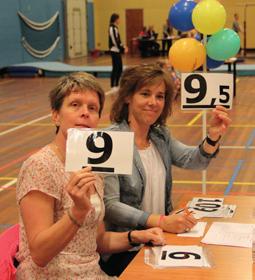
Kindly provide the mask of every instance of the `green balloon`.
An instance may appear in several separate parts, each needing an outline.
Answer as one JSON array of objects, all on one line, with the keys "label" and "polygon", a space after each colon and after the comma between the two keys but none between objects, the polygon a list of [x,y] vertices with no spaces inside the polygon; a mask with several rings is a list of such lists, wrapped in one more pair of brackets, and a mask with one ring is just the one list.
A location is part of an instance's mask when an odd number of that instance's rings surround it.
[{"label": "green balloon", "polygon": [[231,29],[225,28],[214,34],[210,37],[206,46],[207,54],[210,58],[216,60],[220,61],[228,59],[231,57],[235,56],[238,52],[240,48],[240,38],[238,34],[234,31]]}]

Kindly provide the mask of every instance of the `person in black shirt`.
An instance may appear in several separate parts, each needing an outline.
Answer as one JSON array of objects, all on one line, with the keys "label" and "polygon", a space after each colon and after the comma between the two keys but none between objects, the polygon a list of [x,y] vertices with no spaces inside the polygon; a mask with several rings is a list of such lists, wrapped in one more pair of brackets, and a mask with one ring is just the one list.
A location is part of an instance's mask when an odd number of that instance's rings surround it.
[{"label": "person in black shirt", "polygon": [[110,18],[109,33],[109,49],[111,54],[112,60],[111,84],[112,89],[113,88],[118,86],[120,77],[122,72],[123,68],[121,53],[127,52],[127,48],[126,48],[122,45],[118,28],[119,20],[119,15],[115,13],[113,13]]},{"label": "person in black shirt", "polygon": [[170,24],[168,20],[166,20],[166,24],[163,27],[163,31],[162,48],[162,54],[163,56],[168,55],[170,47],[172,46],[172,41],[171,37],[173,32],[173,29]]}]

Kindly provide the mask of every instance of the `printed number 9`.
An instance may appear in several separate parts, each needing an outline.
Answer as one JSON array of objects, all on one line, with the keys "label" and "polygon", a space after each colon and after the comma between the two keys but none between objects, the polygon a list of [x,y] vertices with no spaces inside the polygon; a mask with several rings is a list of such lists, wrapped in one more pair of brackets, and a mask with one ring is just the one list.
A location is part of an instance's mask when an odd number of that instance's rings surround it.
[{"label": "printed number 9", "polygon": [[[92,133],[87,139],[86,145],[89,151],[93,152],[94,153],[103,153],[100,157],[96,158],[92,158],[88,157],[88,164],[99,164],[104,162],[108,160],[111,155],[112,151],[112,140],[108,133],[102,132],[95,132],[97,133]],[[104,141],[104,146],[102,147],[97,147],[95,144],[95,140],[98,138],[102,138]]]},{"label": "printed number 9", "polygon": [[[168,257],[172,259],[177,259],[181,260],[190,258],[192,255],[194,258],[195,259],[201,259],[201,256],[198,254],[190,252],[184,252],[181,251],[177,252],[173,252],[168,254]],[[167,251],[165,250],[162,251],[161,260],[166,260],[167,256]]]},{"label": "printed number 9", "polygon": [[[207,85],[206,81],[203,76],[202,76],[198,74],[191,74],[185,79],[184,84],[185,90],[190,93],[194,94],[199,93],[195,98],[187,98],[187,103],[198,103],[202,100],[203,100],[206,94],[207,90]],[[193,80],[197,80],[199,83],[198,87],[196,88],[192,87],[192,84]]]}]

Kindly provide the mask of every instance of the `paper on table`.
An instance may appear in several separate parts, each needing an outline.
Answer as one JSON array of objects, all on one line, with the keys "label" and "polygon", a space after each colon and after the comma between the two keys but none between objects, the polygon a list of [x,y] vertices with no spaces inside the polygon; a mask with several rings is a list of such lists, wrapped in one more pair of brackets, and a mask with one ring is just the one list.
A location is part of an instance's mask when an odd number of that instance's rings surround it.
[{"label": "paper on table", "polygon": [[204,231],[207,223],[205,222],[198,222],[190,231],[183,233],[177,234],[177,236],[188,237],[200,237],[204,235]]},{"label": "paper on table", "polygon": [[145,249],[144,254],[144,262],[148,265],[152,266],[154,268],[161,269],[169,267],[189,267],[193,266],[198,267],[212,267],[214,261],[210,257],[208,250],[208,248],[199,246],[184,246],[168,245],[163,246],[159,246],[151,247],[149,249]]},{"label": "paper on table", "polygon": [[180,246],[164,245],[166,246],[162,246],[161,251],[158,257],[158,265],[161,267],[197,267],[210,266],[205,257],[203,253],[203,248],[200,246]]},{"label": "paper on table", "polygon": [[218,215],[221,210],[220,209],[222,208],[224,200],[224,198],[217,198],[219,197],[213,198],[193,197],[193,199],[192,200],[188,202],[187,206],[191,209],[194,217],[198,219],[204,217],[214,217]]},{"label": "paper on table", "polygon": [[201,242],[208,244],[225,245],[230,246],[247,247],[251,248],[252,246],[252,231],[255,227],[255,224],[228,223],[214,222],[211,226]]},{"label": "paper on table", "polygon": [[226,218],[231,217],[234,215],[236,209],[236,205],[231,205],[223,204],[224,200],[224,198],[215,197],[215,198],[194,197],[193,196],[192,200],[187,203],[187,207],[192,210],[193,216],[197,219],[199,219],[205,217],[222,217]]}]

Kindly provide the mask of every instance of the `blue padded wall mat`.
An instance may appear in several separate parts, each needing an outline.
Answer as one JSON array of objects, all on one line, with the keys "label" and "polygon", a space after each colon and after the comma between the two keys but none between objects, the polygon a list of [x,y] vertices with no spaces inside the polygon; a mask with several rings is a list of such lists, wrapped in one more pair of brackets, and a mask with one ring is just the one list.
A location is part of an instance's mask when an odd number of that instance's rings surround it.
[{"label": "blue padded wall mat", "polygon": [[76,72],[86,72],[94,74],[95,76],[102,77],[109,77],[112,67],[110,66],[76,66],[59,62],[29,62],[31,63],[26,63],[16,64],[9,66],[5,67],[7,73],[11,75],[12,75],[12,72],[19,73],[21,76],[23,71],[27,72],[33,68],[36,68],[38,73],[43,72],[44,76],[52,77],[56,77],[64,75],[69,73]]},{"label": "blue padded wall mat", "polygon": [[[18,64],[14,64],[6,67],[1,71],[7,73],[11,75],[18,75],[23,76],[21,75],[27,76],[29,72],[32,75],[43,73],[44,76],[52,77],[56,77],[64,75],[73,72],[86,72],[91,73],[99,77],[109,77],[111,72],[112,66],[78,66],[67,64],[60,62],[43,61],[41,62],[30,62]],[[237,62],[236,66],[237,76],[251,76],[255,75],[255,64],[238,64]],[[228,72],[228,65],[223,65],[209,72]],[[35,72],[37,68],[37,73]]]}]

